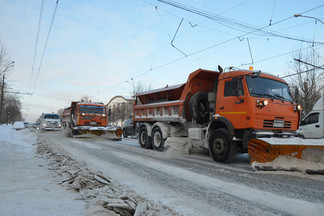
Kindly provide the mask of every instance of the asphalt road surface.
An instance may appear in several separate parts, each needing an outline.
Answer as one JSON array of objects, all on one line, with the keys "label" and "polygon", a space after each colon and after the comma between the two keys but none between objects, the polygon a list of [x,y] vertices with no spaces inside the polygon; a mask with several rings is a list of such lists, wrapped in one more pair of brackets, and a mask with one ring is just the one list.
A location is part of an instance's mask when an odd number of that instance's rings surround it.
[{"label": "asphalt road surface", "polygon": [[127,138],[120,141],[113,141],[97,139],[78,139],[66,137],[63,132],[39,132],[40,138],[52,145],[57,145],[63,148],[76,159],[85,162],[90,168],[101,172],[150,200],[154,200],[172,208],[180,214],[189,215],[322,215],[324,211],[324,175],[311,175],[293,172],[265,172],[254,172],[250,166],[248,156],[244,155],[238,156],[236,162],[229,164],[222,164],[214,162],[207,154],[182,155],[170,150],[164,152],[142,149],[138,144],[136,139]]}]

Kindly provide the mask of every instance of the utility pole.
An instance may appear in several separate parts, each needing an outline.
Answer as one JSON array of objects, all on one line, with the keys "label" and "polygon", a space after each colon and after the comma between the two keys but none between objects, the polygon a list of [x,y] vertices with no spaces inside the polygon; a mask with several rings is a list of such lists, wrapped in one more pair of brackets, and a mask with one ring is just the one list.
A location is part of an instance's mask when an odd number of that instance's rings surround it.
[{"label": "utility pole", "polygon": [[5,73],[3,73],[3,77],[1,89],[1,94],[0,109],[0,124],[2,124],[2,113],[3,107],[4,93],[5,79]]}]

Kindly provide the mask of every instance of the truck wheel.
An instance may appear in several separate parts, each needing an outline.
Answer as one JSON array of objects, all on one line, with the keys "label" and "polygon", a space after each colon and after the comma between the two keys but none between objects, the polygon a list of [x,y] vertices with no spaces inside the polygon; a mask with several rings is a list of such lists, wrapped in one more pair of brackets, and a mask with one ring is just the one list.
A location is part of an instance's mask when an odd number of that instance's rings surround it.
[{"label": "truck wheel", "polygon": [[149,136],[148,135],[147,129],[146,127],[142,127],[140,130],[139,136],[138,137],[140,146],[145,149],[149,149],[152,148],[151,140]]},{"label": "truck wheel", "polygon": [[202,124],[207,123],[209,120],[209,113],[208,94],[205,92],[197,92],[190,98],[189,103],[189,111],[193,119],[194,118],[195,119],[197,123]]},{"label": "truck wheel", "polygon": [[157,151],[161,151],[164,147],[164,143],[165,139],[164,141],[161,130],[159,127],[157,127],[153,129],[152,138],[152,143],[153,149]]},{"label": "truck wheel", "polygon": [[214,160],[218,162],[228,163],[233,161],[236,153],[236,149],[235,142],[233,142],[227,130],[222,128],[219,128],[214,131],[211,135],[209,141],[209,150],[210,154],[213,159]]},{"label": "truck wheel", "polygon": [[123,130],[123,137],[125,138],[129,137],[128,136],[125,130]]}]

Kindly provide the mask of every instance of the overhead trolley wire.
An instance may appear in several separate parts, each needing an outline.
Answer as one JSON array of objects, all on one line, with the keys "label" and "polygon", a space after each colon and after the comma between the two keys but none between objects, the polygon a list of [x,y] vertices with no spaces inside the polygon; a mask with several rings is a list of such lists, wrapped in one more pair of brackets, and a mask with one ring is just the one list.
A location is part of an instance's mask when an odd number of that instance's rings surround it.
[{"label": "overhead trolley wire", "polygon": [[[259,32],[263,35],[278,37],[286,39],[299,41],[302,42],[309,43],[324,44],[321,42],[315,42],[299,38],[293,37],[289,35],[285,35],[277,33],[272,31],[268,31],[264,30],[266,28],[270,26],[268,25],[260,28],[244,23],[231,19],[200,10],[197,9],[174,1],[166,0],[157,0],[161,2],[180,9],[208,18],[220,24],[239,31],[242,31],[248,34],[259,34]],[[273,23],[272,25],[274,25],[292,18],[295,16],[292,16],[278,22]],[[324,6],[324,4],[317,7],[304,12],[302,13],[305,13],[318,8]]]},{"label": "overhead trolley wire", "polygon": [[[232,41],[236,40],[237,38],[241,38],[247,35],[251,34],[269,27],[268,25],[261,28],[252,27],[248,27],[253,30],[251,31],[246,32],[240,36],[236,36],[232,38],[227,40],[208,47],[202,49],[182,57],[173,60],[160,65],[154,68],[151,66],[149,70],[143,72],[137,75],[132,77],[133,78],[137,78],[142,76],[152,71],[157,70],[171,64],[186,58],[197,54],[213,48]],[[290,52],[289,52],[275,56],[260,60],[255,61],[253,62],[258,62],[274,58],[292,53],[294,51]],[[272,26],[286,21],[294,17],[292,16],[286,18],[273,23],[272,22]],[[311,43],[314,41],[308,41],[301,39],[297,39],[292,37],[286,36],[280,36],[289,39],[293,39],[298,40],[304,42]],[[300,14],[306,13],[324,6],[324,4],[323,4],[308,10],[301,13]],[[121,81],[121,83],[107,88],[103,91],[117,87],[125,83]],[[169,2],[171,1],[160,0],[156,0],[164,3]],[[182,18],[170,12],[166,11],[170,14],[182,19]],[[143,1],[155,7],[156,6],[150,3],[150,2],[143,0],[141,1]],[[245,2],[238,4],[240,5],[245,3],[248,1],[243,1]],[[271,32],[270,32],[266,34],[276,34]],[[323,45],[324,43],[318,43],[319,45]],[[162,49],[166,44],[159,49]],[[237,6],[233,7],[234,8]]]},{"label": "overhead trolley wire", "polygon": [[34,70],[36,56],[38,45],[40,30],[41,25],[42,21],[43,11],[44,4],[44,0],[42,0],[41,5],[40,13],[39,18],[37,34],[36,39],[34,54],[33,60],[32,69],[30,80],[29,91],[28,90],[29,94],[31,90],[32,81]]},{"label": "overhead trolley wire", "polygon": [[56,3],[56,4],[53,16],[51,22],[50,26],[46,40],[45,44],[41,58],[37,73],[37,74],[34,85],[33,90],[31,94],[33,94],[35,90],[35,88],[37,84],[38,79],[42,64],[45,52],[47,47],[48,41],[51,31],[52,27],[55,17],[58,5],[59,0],[57,0]]}]

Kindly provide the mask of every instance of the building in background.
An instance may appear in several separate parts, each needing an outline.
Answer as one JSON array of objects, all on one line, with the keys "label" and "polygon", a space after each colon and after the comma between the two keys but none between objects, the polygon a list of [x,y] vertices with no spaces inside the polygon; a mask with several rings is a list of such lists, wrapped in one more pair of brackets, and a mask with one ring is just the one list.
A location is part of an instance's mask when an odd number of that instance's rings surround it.
[{"label": "building in background", "polygon": [[133,106],[134,99],[130,98],[126,98],[122,96],[119,95],[114,97],[108,102],[107,106],[110,113],[110,115],[108,117],[108,124],[117,125],[121,126],[122,127],[124,122],[128,119],[132,118]]}]

